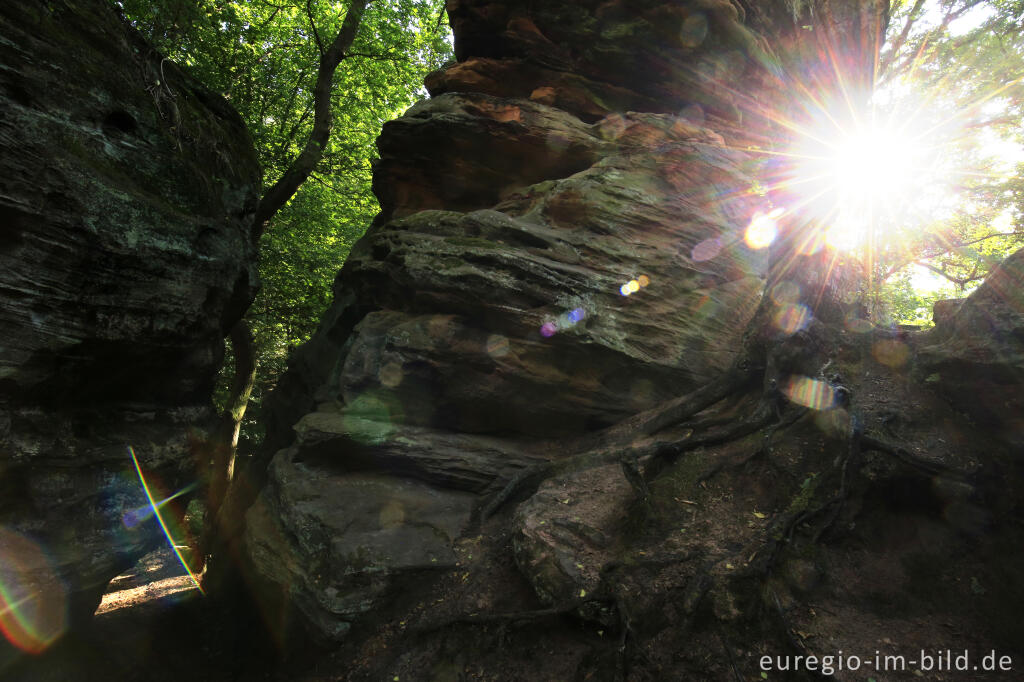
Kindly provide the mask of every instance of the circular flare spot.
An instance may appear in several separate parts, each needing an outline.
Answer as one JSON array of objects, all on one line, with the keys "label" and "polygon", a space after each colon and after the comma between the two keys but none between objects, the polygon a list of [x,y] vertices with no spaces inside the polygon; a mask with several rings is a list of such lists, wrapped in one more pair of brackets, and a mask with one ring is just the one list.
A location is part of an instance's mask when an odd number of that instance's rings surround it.
[{"label": "circular flare spot", "polygon": [[404,372],[401,365],[396,362],[389,362],[381,368],[379,375],[379,380],[382,385],[388,388],[395,388],[400,384],[404,378]]},{"label": "circular flare spot", "polygon": [[642,274],[635,280],[631,280],[618,289],[618,292],[624,296],[628,296],[631,294],[635,294],[643,288],[650,284],[650,279],[646,274]]},{"label": "circular flare spot", "polygon": [[553,336],[558,330],[556,324],[553,322],[546,322],[541,326],[540,331],[541,335],[546,338]]},{"label": "circular flare spot", "polygon": [[777,218],[783,214],[783,209],[777,208],[766,214],[759,212],[755,213],[744,234],[744,240],[748,247],[755,249],[767,248],[776,238],[778,231]]},{"label": "circular flare spot", "polygon": [[66,591],[41,548],[34,541],[0,526],[0,629],[9,642],[20,649],[33,654],[42,652],[65,631],[67,618]]},{"label": "circular flare spot", "polygon": [[713,259],[721,252],[722,244],[720,238],[714,238],[705,240],[697,244],[693,249],[691,253],[692,260],[696,262],[701,262]]},{"label": "circular flare spot", "polygon": [[831,410],[816,412],[814,421],[820,430],[833,437],[842,438],[848,438],[850,434],[851,422],[849,413],[845,409],[837,408]]},{"label": "circular flare spot", "polygon": [[872,323],[868,320],[852,315],[845,318],[845,326],[847,330],[856,333],[865,333],[870,332],[873,328]]},{"label": "circular flare spot", "polygon": [[640,290],[641,286],[640,282],[636,279],[633,279],[628,282],[624,284],[620,288],[620,293],[624,296],[628,296]]},{"label": "circular flare spot", "polygon": [[694,48],[702,44],[708,35],[709,29],[709,24],[707,16],[702,12],[696,12],[686,18],[683,23],[680,32],[680,41],[685,48]]},{"label": "circular flare spot", "polygon": [[379,512],[379,526],[383,529],[392,528],[404,524],[405,514],[404,506],[398,501],[392,500],[385,505]]},{"label": "circular flare spot", "polygon": [[905,364],[909,356],[909,350],[906,344],[894,339],[892,340],[883,340],[875,343],[872,349],[872,355],[879,363],[891,367],[896,368]]},{"label": "circular flare spot", "polygon": [[797,284],[787,280],[784,280],[774,285],[770,291],[771,300],[777,305],[783,306],[797,303],[801,292],[800,288]]},{"label": "circular flare spot", "polygon": [[494,358],[501,358],[508,354],[510,348],[510,344],[508,338],[499,334],[492,334],[486,339],[485,348],[487,354]]},{"label": "circular flare spot", "polygon": [[393,393],[371,391],[358,396],[346,406],[343,419],[344,426],[352,439],[364,444],[375,445],[386,441],[394,429],[393,424],[403,422],[403,412]]},{"label": "circular flare spot", "polygon": [[792,334],[805,328],[809,323],[811,319],[811,314],[807,307],[799,304],[791,304],[780,306],[774,317],[774,323],[777,328],[788,334]]}]

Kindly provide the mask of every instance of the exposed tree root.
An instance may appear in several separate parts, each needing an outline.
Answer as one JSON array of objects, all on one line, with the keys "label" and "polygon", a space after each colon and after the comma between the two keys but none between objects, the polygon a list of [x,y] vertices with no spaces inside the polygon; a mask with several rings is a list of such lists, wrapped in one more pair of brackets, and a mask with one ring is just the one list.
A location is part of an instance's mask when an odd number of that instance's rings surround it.
[{"label": "exposed tree root", "polygon": [[[624,470],[633,469],[641,459],[648,459],[642,478],[645,482],[641,483],[631,474],[627,472],[627,479],[642,496],[646,494],[646,482],[652,480],[668,464],[674,461],[682,453],[702,447],[731,441],[748,435],[771,423],[775,418],[774,408],[763,402],[750,418],[701,435],[691,435],[683,439],[669,442],[652,442],[642,446],[602,447],[567,458],[542,464],[522,472],[514,477],[480,509],[479,516],[480,521],[486,520],[512,499],[534,492],[543,481],[560,474],[580,471],[618,462],[622,463]],[[707,409],[704,400],[696,400],[689,404],[695,409]],[[700,389],[703,395],[708,399],[706,389]],[[675,412],[676,416],[685,416],[683,412]],[[718,402],[726,396],[721,396],[713,402]]]},{"label": "exposed tree root", "polygon": [[695,435],[678,442],[658,445],[652,448],[651,457],[645,469],[645,478],[649,481],[653,480],[668,466],[674,462],[684,453],[698,448],[730,442],[747,436],[774,423],[777,419],[774,407],[765,402],[761,402],[758,407],[749,418],[731,424],[724,428],[714,430],[701,435]]},{"label": "exposed tree root", "polygon": [[[523,471],[487,500],[478,516],[486,520],[509,502],[532,494],[548,478],[617,463],[635,493],[637,504],[651,505],[651,483],[686,453],[760,435],[764,437],[751,442],[749,455],[745,450],[740,457],[720,457],[703,466],[698,481],[702,483],[726,470],[735,470],[771,450],[773,440],[811,412],[810,408],[791,403],[775,382],[765,379],[766,368],[733,370],[717,381],[659,407],[633,417],[581,441],[576,454]],[[774,516],[767,528],[731,559],[738,569],[729,573],[728,582],[751,580],[761,588],[765,606],[781,628],[781,634],[796,653],[806,653],[771,582],[779,560],[794,542],[820,544],[837,528],[859,484],[855,482],[868,450],[889,456],[919,475],[965,481],[969,473],[940,462],[927,460],[896,443],[863,432],[863,421],[854,413],[841,455],[831,467],[819,461],[814,468],[825,466],[812,491],[803,486],[793,496],[788,509]],[[575,612],[587,602],[598,601],[616,609],[620,623],[614,679],[628,680],[631,662],[638,665],[642,638],[635,632],[624,590],[629,576],[647,566],[658,570],[696,559],[696,550],[607,563],[601,570],[602,594],[545,609],[516,613],[469,617],[464,622],[500,622],[518,624]],[[701,566],[681,584],[681,599],[676,601],[680,620],[675,626],[684,632],[693,626],[709,594],[716,588],[719,560]],[[742,677],[731,649],[719,632],[734,678]],[[851,411],[849,391],[836,388],[840,406]]]},{"label": "exposed tree root", "polygon": [[913,454],[904,448],[865,434],[861,438],[861,447],[865,450],[870,450],[887,454],[916,470],[920,473],[927,476],[941,476],[961,482],[966,482],[968,477],[965,472],[950,467],[941,463],[923,459]]},{"label": "exposed tree root", "polygon": [[454,625],[465,624],[496,624],[516,626],[520,626],[569,614],[586,604],[608,602],[607,598],[594,595],[569,601],[549,608],[501,613],[476,613],[459,615],[437,621],[430,622],[414,627],[411,631],[420,633],[433,631]]}]

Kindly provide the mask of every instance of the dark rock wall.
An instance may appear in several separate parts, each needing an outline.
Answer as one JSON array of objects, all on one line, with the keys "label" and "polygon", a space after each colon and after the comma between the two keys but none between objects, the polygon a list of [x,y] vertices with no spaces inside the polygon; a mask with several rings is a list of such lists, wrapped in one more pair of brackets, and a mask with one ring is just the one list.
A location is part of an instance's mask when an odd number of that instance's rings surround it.
[{"label": "dark rock wall", "polygon": [[5,599],[35,593],[19,610],[32,626],[34,607],[53,613],[36,625],[38,645],[60,630],[68,605],[72,616],[90,616],[107,582],[160,539],[153,521],[129,529],[122,521],[123,513],[146,504],[127,450],[132,446],[144,470],[159,482],[155,494],[168,494],[204,476],[197,468],[197,448],[212,425],[211,388],[223,354],[223,337],[251,301],[256,283],[251,217],[259,193],[260,171],[244,124],[230,106],[156,53],[101,0],[56,0],[44,3],[7,1],[0,6],[0,364],[0,561]]},{"label": "dark rock wall", "polygon": [[[552,2],[451,0],[447,5],[456,36],[458,63],[427,78],[432,96],[383,128],[374,185],[383,210],[337,277],[334,303],[313,340],[298,352],[272,401],[265,458],[277,449],[265,488],[247,516],[246,547],[257,576],[323,638],[339,638],[403,576],[455,565],[454,541],[470,525],[473,497],[533,462],[565,454],[547,438],[580,436],[708,383],[737,361],[748,323],[760,303],[768,254],[745,245],[742,234],[756,213],[770,206],[754,182],[766,167],[747,147],[785,139],[775,118],[792,108],[796,83],[787,88],[784,73],[801,73],[802,83],[834,88],[835,72],[818,61],[824,43],[850,47],[851,85],[863,79],[865,46],[855,30],[836,36],[817,19],[795,16],[789,3],[771,2],[750,10],[727,0],[680,2]],[[848,28],[870,24],[872,42],[887,10],[880,3],[845,3],[832,17]],[[802,68],[808,53],[816,70]]]},{"label": "dark rock wall", "polygon": [[1024,444],[1024,346],[1024,249],[1010,256],[990,273],[983,284],[965,300],[945,302],[947,310],[944,316],[939,314],[943,307],[937,306],[935,327],[921,344],[918,379],[932,385],[956,406],[1018,451]]}]

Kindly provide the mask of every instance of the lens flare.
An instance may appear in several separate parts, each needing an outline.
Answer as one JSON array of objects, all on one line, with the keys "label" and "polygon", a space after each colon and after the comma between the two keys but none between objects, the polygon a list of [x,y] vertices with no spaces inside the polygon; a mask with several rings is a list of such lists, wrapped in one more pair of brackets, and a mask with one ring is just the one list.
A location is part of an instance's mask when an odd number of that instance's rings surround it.
[{"label": "lens flare", "polygon": [[872,348],[872,355],[879,363],[894,368],[902,367],[907,362],[910,352],[906,344],[898,340],[893,339],[880,341],[874,344]]},{"label": "lens flare", "polygon": [[796,251],[801,255],[808,256],[813,255],[820,251],[827,243],[826,235],[820,229],[807,229],[796,240]]},{"label": "lens flare", "polygon": [[157,520],[171,548],[194,585],[199,592],[206,595],[199,581],[182,555],[159,509],[160,504],[155,501],[132,447],[128,446],[129,452],[141,485],[153,514]]},{"label": "lens flare", "polygon": [[493,334],[488,336],[485,345],[485,349],[488,355],[496,359],[501,358],[507,355],[510,349],[510,342],[506,336],[498,334]]},{"label": "lens flare", "polygon": [[[122,516],[122,523],[126,528],[131,529],[153,516],[153,508],[149,505],[145,505],[136,509],[127,511]],[[157,503],[155,508],[160,508],[180,496],[192,491],[198,486],[194,483],[188,486]]]},{"label": "lens flare", "polygon": [[388,502],[385,506],[381,508],[378,514],[378,522],[381,529],[386,529],[400,526],[405,522],[406,512],[404,505],[399,501],[393,500]]},{"label": "lens flare", "polygon": [[50,562],[40,547],[30,539],[0,526],[0,630],[11,644],[20,649],[33,654],[42,652],[65,631],[67,623],[67,595]]},{"label": "lens flare", "polygon": [[794,376],[789,378],[788,383],[782,388],[783,392],[791,402],[816,410],[828,410],[835,406],[836,395],[833,389],[827,382],[803,377]]},{"label": "lens flare", "polygon": [[861,334],[870,332],[873,328],[872,323],[868,320],[851,314],[846,317],[844,321],[844,325],[847,330],[856,333]]},{"label": "lens flare", "polygon": [[699,243],[692,249],[691,258],[696,262],[701,262],[710,260],[716,257],[722,251],[722,243],[720,238],[707,239]]},{"label": "lens flare", "polygon": [[620,294],[627,297],[643,288],[647,287],[651,282],[650,278],[645,275],[641,275],[629,281],[622,285],[619,289]]},{"label": "lens flare", "polygon": [[915,147],[906,133],[885,127],[870,127],[849,133],[835,145],[830,159],[832,171],[842,195],[868,198],[875,201],[897,196],[906,188],[912,173],[912,161],[917,155]]},{"label": "lens flare", "polygon": [[799,285],[789,280],[784,280],[773,285],[769,293],[771,300],[777,305],[781,306],[796,303],[799,299],[801,292]]},{"label": "lens flare", "polygon": [[837,251],[852,251],[862,244],[867,235],[866,226],[857,224],[849,220],[843,219],[826,228],[822,238],[825,244],[830,248]]},{"label": "lens flare", "polygon": [[771,245],[777,237],[778,231],[777,219],[785,212],[783,208],[777,208],[767,213],[758,212],[754,214],[744,234],[744,240],[748,247],[756,250],[765,248]]},{"label": "lens flare", "polygon": [[799,304],[788,304],[779,307],[772,321],[776,327],[787,334],[792,334],[804,329],[810,322],[812,318],[812,314],[806,306]]},{"label": "lens flare", "polygon": [[570,311],[564,313],[555,320],[546,322],[540,327],[540,332],[543,337],[549,338],[559,332],[573,327],[586,317],[586,310],[580,306]]},{"label": "lens flare", "polygon": [[349,437],[356,441],[365,445],[378,445],[387,441],[395,429],[395,424],[404,422],[404,410],[397,393],[385,390],[370,390],[360,394],[349,401],[345,408],[342,421]]}]

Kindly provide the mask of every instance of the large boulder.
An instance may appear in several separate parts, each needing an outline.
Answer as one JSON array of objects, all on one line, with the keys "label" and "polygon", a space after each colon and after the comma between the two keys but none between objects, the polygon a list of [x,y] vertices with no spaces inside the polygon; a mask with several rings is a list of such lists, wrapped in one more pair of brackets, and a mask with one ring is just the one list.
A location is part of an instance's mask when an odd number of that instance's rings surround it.
[{"label": "large boulder", "polygon": [[[1022,595],[1015,572],[1021,555],[1019,449],[991,424],[1019,433],[1020,270],[1015,256],[932,334],[877,328],[857,315],[858,272],[833,251],[803,241],[823,228],[803,206],[778,157],[757,147],[785,147],[793,131],[832,96],[852,103],[869,81],[888,2],[449,0],[459,63],[427,79],[433,97],[384,127],[374,182],[383,210],[336,280],[334,303],[311,342],[297,352],[270,405],[266,448],[252,472],[267,478],[248,514],[244,547],[258,596],[278,619],[333,644],[348,679],[756,679],[781,675],[787,653],[831,662],[839,652],[915,653],[951,640],[975,653],[1019,649]],[[769,250],[743,234],[751,222],[776,237]],[[776,224],[761,215],[774,205],[789,209]],[[855,680],[862,672],[846,669],[836,679]]]},{"label": "large boulder", "polygon": [[[762,112],[777,94],[763,87],[767,76],[754,35],[777,18],[755,17],[750,27],[729,3],[697,3],[687,9],[605,3],[593,19],[591,3],[459,3],[450,3],[460,63],[428,79],[434,95],[383,128],[373,184],[383,211],[353,251],[336,282],[334,302],[313,340],[296,354],[267,411],[268,480],[249,516],[245,550],[262,594],[285,595],[320,639],[340,638],[358,616],[388,596],[374,576],[397,576],[430,564],[430,556],[378,549],[398,542],[394,528],[338,524],[330,503],[343,489],[347,508],[377,509],[384,503],[380,487],[356,484],[370,473],[413,481],[460,509],[465,494],[501,486],[524,462],[566,455],[565,449],[539,440],[579,437],[709,383],[738,361],[745,331],[760,302],[768,265],[767,250],[749,247],[742,236],[753,218],[770,207],[754,179],[761,162],[744,149],[774,125]],[[364,576],[332,587],[347,595],[344,604],[324,599],[321,585],[302,567],[344,564],[335,544],[375,556],[372,566],[351,570]],[[493,33],[493,20],[507,27],[499,41],[477,41],[476,32]],[[304,485],[332,479],[306,503]],[[466,510],[454,528],[472,528],[472,514]],[[725,79],[745,91],[711,87]],[[458,437],[460,454],[453,458],[451,444]],[[334,537],[331,547],[310,538]],[[420,523],[410,514],[401,523]]]},{"label": "large boulder", "polygon": [[963,301],[944,301],[936,305],[935,316],[936,326],[922,342],[918,378],[936,387],[946,398],[981,424],[999,434],[1002,439],[1018,448],[1024,445],[1024,393],[1020,390],[1024,382],[1024,249],[1010,256],[993,270],[979,288]]},{"label": "large boulder", "polygon": [[57,0],[45,3],[11,2],[0,5],[0,316],[0,591],[0,617],[18,647],[42,649],[73,619],[91,616],[108,581],[162,540],[157,524],[140,513],[124,515],[148,504],[130,455],[132,449],[159,498],[200,480],[202,446],[215,420],[209,396],[223,355],[223,338],[253,298],[256,281],[252,217],[260,186],[260,170],[244,124],[230,106],[157,53],[102,0]]}]

